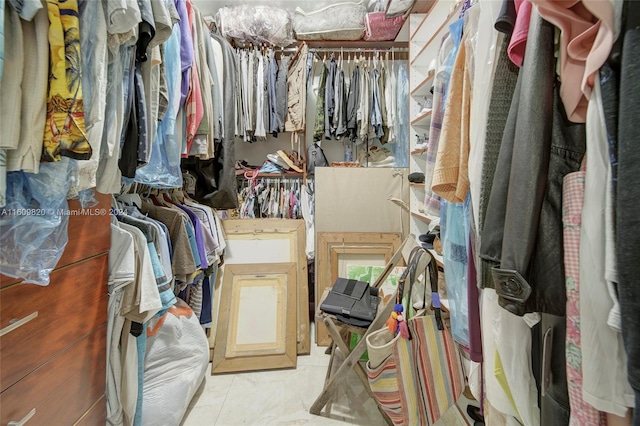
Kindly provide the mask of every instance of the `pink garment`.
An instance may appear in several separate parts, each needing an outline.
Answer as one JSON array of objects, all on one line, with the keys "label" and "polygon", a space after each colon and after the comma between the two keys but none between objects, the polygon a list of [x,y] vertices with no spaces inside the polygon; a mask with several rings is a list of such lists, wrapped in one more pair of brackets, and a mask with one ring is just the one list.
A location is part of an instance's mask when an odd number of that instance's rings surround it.
[{"label": "pink garment", "polygon": [[512,62],[519,67],[521,67],[523,62],[528,34],[532,5],[529,0],[514,0],[516,12],[516,19],[510,42],[508,48],[508,55]]},{"label": "pink garment", "polygon": [[[187,153],[191,152],[191,145],[204,115],[204,109],[198,73],[199,64],[197,46],[194,46],[194,52],[193,63],[191,69],[191,80],[189,90],[185,104],[185,111],[187,123],[186,128]],[[189,0],[186,3],[190,28],[192,33],[195,32],[193,3]],[[188,154],[182,156],[187,158]]]},{"label": "pink garment", "polygon": [[609,55],[617,37],[615,26],[615,15],[614,8],[611,1],[593,0],[583,0],[582,2],[598,21],[594,26],[598,26],[598,31],[590,51],[587,57],[584,76],[582,82],[582,92],[589,100],[594,82],[595,73],[598,72],[607,59]]},{"label": "pink garment", "polygon": [[579,261],[581,214],[583,205],[585,182],[585,171],[582,170],[565,176],[563,183],[563,229],[567,303],[566,316],[567,325],[566,336],[566,361],[568,389],[570,408],[570,426],[605,426],[607,422],[604,414],[582,400],[582,355],[580,321],[579,276],[580,278]]},{"label": "pink garment", "polygon": [[[584,123],[586,119],[586,111],[591,89],[588,83],[590,78],[602,65],[608,56],[614,41],[614,16],[611,1],[595,0],[588,0],[584,2],[579,0],[530,0],[537,5],[541,16],[561,29],[560,48],[560,71],[561,85],[560,94],[569,120],[578,123]],[[586,89],[587,93],[582,93]]]}]

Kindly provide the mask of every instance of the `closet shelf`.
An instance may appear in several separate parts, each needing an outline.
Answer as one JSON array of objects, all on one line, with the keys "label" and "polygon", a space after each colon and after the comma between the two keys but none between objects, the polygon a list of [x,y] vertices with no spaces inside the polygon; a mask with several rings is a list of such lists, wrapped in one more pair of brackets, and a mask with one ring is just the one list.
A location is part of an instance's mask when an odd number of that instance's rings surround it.
[{"label": "closet shelf", "polygon": [[409,186],[413,188],[419,188],[423,189],[425,188],[425,184],[423,183],[410,183]]},{"label": "closet shelf", "polygon": [[435,71],[430,71],[426,78],[415,87],[412,91],[410,96],[425,96],[430,94],[431,83],[435,75]]},{"label": "closet shelf", "polygon": [[421,113],[412,120],[411,123],[412,126],[421,126],[428,127],[430,122],[430,119],[432,112],[431,108],[428,111]]},{"label": "closet shelf", "polygon": [[436,219],[435,217],[431,217],[423,213],[419,212],[411,212],[411,216],[415,217],[415,218],[420,220],[428,224],[431,223],[432,220]]},{"label": "closet shelf", "polygon": [[412,9],[410,13],[428,13],[432,8],[436,2],[438,0],[417,0]]},{"label": "closet shelf", "polygon": [[426,148],[420,148],[422,149],[417,149],[410,152],[410,154],[414,156],[421,155],[427,152],[429,150]]},{"label": "closet shelf", "polygon": [[[410,66],[416,68],[414,67],[428,66],[428,61],[421,62],[421,57],[425,52],[426,48],[441,34],[443,29],[448,28],[448,26],[457,20],[463,4],[465,2],[459,2],[459,3],[446,19],[434,33],[431,38],[427,41],[416,55],[411,61]],[[429,16],[429,15],[425,16],[425,21]]]},{"label": "closet shelf", "polygon": [[[443,262],[444,261],[443,256],[438,255],[436,251],[432,249],[429,249],[429,252],[433,255],[436,260],[437,265],[440,267],[444,267]],[[447,299],[446,307],[448,308],[448,301]],[[441,299],[441,304],[443,301],[443,299]]]},{"label": "closet shelf", "polygon": [[[257,177],[262,178],[303,178],[305,174],[301,173],[259,173],[258,172]],[[238,175],[237,178],[246,178],[242,175]]]}]

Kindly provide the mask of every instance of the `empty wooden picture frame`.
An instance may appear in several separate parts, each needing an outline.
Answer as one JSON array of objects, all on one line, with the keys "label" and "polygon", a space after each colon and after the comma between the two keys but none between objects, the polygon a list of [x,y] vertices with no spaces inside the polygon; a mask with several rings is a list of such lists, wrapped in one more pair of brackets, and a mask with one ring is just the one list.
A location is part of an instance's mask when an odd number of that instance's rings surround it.
[{"label": "empty wooden picture frame", "polygon": [[212,374],[256,370],[263,370],[296,367],[297,360],[296,347],[296,286],[296,263],[285,263],[234,265],[226,265],[221,294],[220,312],[212,365]]},{"label": "empty wooden picture frame", "polygon": [[[318,305],[325,289],[333,286],[340,274],[340,264],[348,264],[347,258],[351,257],[354,264],[377,265],[384,266],[391,258],[402,242],[402,235],[398,233],[327,233],[317,233],[315,301]],[[321,346],[328,346],[332,342],[324,324],[316,322],[316,343]]]},{"label": "empty wooden picture frame", "polygon": [[282,219],[244,219],[240,220],[224,220],[223,225],[226,237],[225,265],[235,264],[278,263],[294,262],[297,268],[297,354],[310,354],[309,303],[309,297],[306,253],[305,255],[306,237],[306,229],[304,220]]}]

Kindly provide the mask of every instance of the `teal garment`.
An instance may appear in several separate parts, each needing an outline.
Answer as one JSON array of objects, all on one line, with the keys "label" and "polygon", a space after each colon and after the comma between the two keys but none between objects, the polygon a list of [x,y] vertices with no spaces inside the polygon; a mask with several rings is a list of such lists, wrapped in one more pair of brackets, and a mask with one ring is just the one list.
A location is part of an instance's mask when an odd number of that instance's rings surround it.
[{"label": "teal garment", "polygon": [[[409,150],[406,142],[409,138],[409,107],[407,102],[398,102],[396,106],[396,139],[398,142],[394,144],[394,151],[395,167],[408,167],[409,163]],[[397,85],[396,89],[397,95],[397,99],[407,99],[409,95],[408,78],[407,71],[403,63],[398,66],[397,77]]]},{"label": "teal garment", "polygon": [[469,203],[470,198],[468,194],[465,203],[451,203],[441,200],[441,220],[440,225],[443,248],[444,270],[446,278],[447,295],[451,316],[451,330],[452,336],[456,342],[468,348],[469,344],[469,317],[468,284],[468,242],[470,218]]},{"label": "teal garment", "polygon": [[165,273],[159,258],[155,245],[153,241],[149,241],[147,244],[149,249],[150,257],[155,278],[158,285],[167,281],[167,277]]}]

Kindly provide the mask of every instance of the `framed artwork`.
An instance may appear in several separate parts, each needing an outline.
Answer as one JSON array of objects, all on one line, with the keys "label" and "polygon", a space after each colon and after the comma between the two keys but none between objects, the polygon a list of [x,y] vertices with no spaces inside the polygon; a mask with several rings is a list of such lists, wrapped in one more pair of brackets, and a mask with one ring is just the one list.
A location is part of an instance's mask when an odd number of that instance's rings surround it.
[{"label": "framed artwork", "polygon": [[[306,236],[305,220],[279,219],[239,219],[222,221],[226,237],[227,244],[224,261],[226,266],[241,264],[295,263],[296,267],[296,280],[297,292],[296,315],[297,329],[296,334],[298,354],[310,354],[309,313],[309,296],[307,270],[307,261],[305,252]],[[220,300],[219,285],[214,296],[216,300]],[[214,314],[214,323],[212,327],[212,334],[217,333]],[[213,336],[212,342],[217,341]]]},{"label": "framed artwork", "polygon": [[[349,266],[373,266],[384,267],[402,243],[402,237],[400,233],[339,233],[318,233],[316,245],[316,273],[315,300],[319,303],[325,290],[333,286],[338,277],[347,277]],[[332,342],[325,325],[317,321],[316,328],[316,341],[318,345],[327,346]]]},{"label": "framed artwork", "polygon": [[297,361],[296,344],[296,293],[296,263],[281,263],[234,265],[227,265],[221,291],[220,313],[213,356],[212,374],[242,371],[276,369],[296,366]]}]

